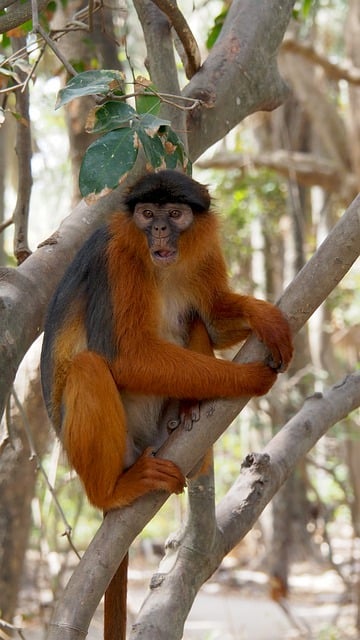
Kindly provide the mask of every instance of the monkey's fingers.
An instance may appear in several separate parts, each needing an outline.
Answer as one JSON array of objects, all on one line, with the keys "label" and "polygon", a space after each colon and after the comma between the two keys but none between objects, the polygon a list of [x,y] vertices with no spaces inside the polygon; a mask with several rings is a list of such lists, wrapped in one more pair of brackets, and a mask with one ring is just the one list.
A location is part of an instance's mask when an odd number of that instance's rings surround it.
[{"label": "monkey's fingers", "polygon": [[200,417],[200,403],[195,400],[182,400],[180,406],[180,423],[186,431],[190,431],[193,427],[193,423],[199,421]]},{"label": "monkey's fingers", "polygon": [[285,370],[291,360],[293,353],[293,344],[292,337],[289,325],[286,319],[278,309],[274,307],[276,310],[276,321],[264,321],[257,326],[254,326],[254,330],[258,338],[266,345],[269,350],[271,355],[267,363],[270,367],[279,372]]},{"label": "monkey's fingers", "polygon": [[275,382],[277,378],[277,374],[276,371],[263,362],[255,362],[252,363],[241,365],[243,372],[243,378],[239,382],[239,395],[260,396],[266,394]]},{"label": "monkey's fingers", "polygon": [[284,330],[276,332],[272,340],[269,340],[267,344],[271,354],[266,363],[277,372],[282,372],[286,370],[293,356],[293,346],[291,334],[285,327]]},{"label": "monkey's fingers", "polygon": [[120,477],[119,482],[128,484],[130,486],[136,484],[140,491],[139,495],[158,489],[164,490],[170,493],[181,493],[186,483],[186,479],[178,467],[172,461],[153,457],[150,449],[147,449],[131,467]]}]

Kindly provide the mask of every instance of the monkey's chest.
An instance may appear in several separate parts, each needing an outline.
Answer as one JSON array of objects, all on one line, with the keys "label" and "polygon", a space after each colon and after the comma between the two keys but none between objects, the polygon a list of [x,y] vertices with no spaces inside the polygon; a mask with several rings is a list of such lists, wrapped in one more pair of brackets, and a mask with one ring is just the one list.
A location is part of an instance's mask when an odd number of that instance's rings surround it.
[{"label": "monkey's chest", "polygon": [[[152,446],[155,450],[160,447],[168,435],[166,429],[160,430],[160,424],[167,398],[156,396],[136,394],[122,391],[122,400],[126,414],[128,435],[126,461],[126,466],[130,466],[145,448]],[[174,291],[174,295],[161,299],[157,315],[158,319],[157,328],[158,336],[163,340],[182,346],[186,345],[188,338],[189,305],[183,296]]]},{"label": "monkey's chest", "polygon": [[180,346],[185,346],[188,338],[188,325],[190,308],[188,302],[181,293],[174,291],[172,294],[160,299],[159,312],[159,323],[158,327],[159,337],[165,340]]}]

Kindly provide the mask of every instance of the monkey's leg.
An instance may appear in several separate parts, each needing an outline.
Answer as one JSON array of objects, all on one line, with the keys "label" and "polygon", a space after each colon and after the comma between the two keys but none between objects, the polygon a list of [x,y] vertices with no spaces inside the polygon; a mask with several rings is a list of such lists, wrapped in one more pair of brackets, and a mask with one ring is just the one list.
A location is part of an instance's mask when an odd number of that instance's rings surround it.
[{"label": "monkey's leg", "polygon": [[63,422],[62,433],[64,446],[70,462],[81,478],[90,502],[105,511],[129,504],[138,497],[152,490],[159,489],[177,493],[181,492],[185,483],[183,475],[174,463],[154,457],[147,451],[128,469],[124,470],[127,434],[125,414],[121,398],[106,361],[95,352],[85,351],[75,357],[69,369],[63,396]]}]

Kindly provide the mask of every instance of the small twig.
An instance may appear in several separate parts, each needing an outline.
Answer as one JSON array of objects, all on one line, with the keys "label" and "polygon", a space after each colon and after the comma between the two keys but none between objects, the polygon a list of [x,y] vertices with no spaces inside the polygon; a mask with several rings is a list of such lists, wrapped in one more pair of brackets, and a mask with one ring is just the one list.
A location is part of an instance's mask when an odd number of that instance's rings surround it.
[{"label": "small twig", "polygon": [[[28,241],[28,225],[30,198],[32,186],[31,158],[32,154],[31,131],[29,110],[30,106],[29,91],[26,83],[28,74],[19,68],[18,72],[19,78],[22,82],[22,88],[17,90],[15,94],[16,98],[16,111],[17,115],[16,124],[16,140],[15,149],[17,157],[18,175],[17,181],[18,185],[17,196],[16,202],[13,214],[14,226],[14,254],[19,265],[31,254]],[[13,47],[15,51],[22,48],[25,42],[25,36],[18,38],[12,38]]]},{"label": "small twig", "polygon": [[75,76],[77,75],[77,73],[72,65],[70,64],[51,38],[49,36],[43,28],[39,22],[38,8],[37,4],[37,0],[31,0],[32,9],[33,29],[33,33],[39,33],[46,43],[62,63],[70,75]]},{"label": "small twig", "polygon": [[[164,103],[168,104],[183,111],[190,111],[194,109],[198,106],[202,104],[201,100],[197,98],[191,98],[184,96],[164,93],[156,91],[153,87],[147,85],[136,79],[135,82],[146,89],[146,94],[143,95],[152,95],[160,100]],[[111,98],[113,100],[123,101],[133,97],[137,97],[139,95],[138,91],[133,93],[129,93],[125,95],[120,96],[116,95],[112,95]],[[189,102],[192,104],[188,106],[182,106],[175,101]]]},{"label": "small twig", "polygon": [[44,479],[48,489],[52,497],[56,508],[65,527],[64,535],[66,536],[72,549],[80,560],[80,555],[73,543],[71,537],[72,527],[68,522],[61,506],[55,492],[54,488],[50,482],[47,474],[39,456],[36,450],[29,422],[26,413],[13,385],[11,392],[16,406],[17,407],[22,419],[30,450],[30,459],[35,459],[37,467],[41,473]]},{"label": "small twig", "polygon": [[60,50],[55,43],[48,35],[39,23],[36,30],[41,36],[61,62],[67,71],[71,76],[75,76],[78,74],[74,68],[63,55]]},{"label": "small twig", "polygon": [[4,630],[5,631],[9,631],[9,639],[14,631],[16,631],[23,640],[25,640],[25,636],[24,636],[22,628],[18,626],[11,624],[8,622],[2,619],[0,619],[0,629]]},{"label": "small twig", "polygon": [[24,82],[24,84],[22,90],[23,92],[27,87],[27,86],[30,81],[30,79],[34,77],[35,73],[36,70],[44,53],[46,46],[46,44],[42,44],[41,47],[39,44],[37,48],[39,48],[40,52],[37,58],[33,64],[31,69],[27,77]]},{"label": "small twig", "polygon": [[167,16],[176,33],[179,38],[184,50],[187,59],[184,64],[186,74],[189,79],[197,72],[201,64],[201,55],[195,38],[188,24],[183,15],[175,3],[171,0],[152,0],[155,5]]},{"label": "small twig", "polygon": [[24,85],[24,82],[22,82],[15,85],[10,86],[12,87],[8,87],[5,89],[0,89],[0,94],[6,94],[13,91],[17,89],[22,89]]},{"label": "small twig", "polygon": [[14,223],[13,217],[12,217],[0,224],[0,234],[3,231],[12,224]]}]

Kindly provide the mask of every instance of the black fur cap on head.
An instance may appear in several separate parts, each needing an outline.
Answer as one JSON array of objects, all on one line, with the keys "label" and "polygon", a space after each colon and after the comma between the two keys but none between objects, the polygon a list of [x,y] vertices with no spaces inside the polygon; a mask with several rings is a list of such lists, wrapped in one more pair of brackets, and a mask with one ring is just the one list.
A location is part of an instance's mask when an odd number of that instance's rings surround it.
[{"label": "black fur cap on head", "polygon": [[136,204],[145,202],[154,203],[161,205],[167,203],[180,203],[187,204],[192,208],[194,212],[200,213],[205,212],[209,209],[211,202],[210,196],[207,188],[186,175],[182,173],[172,170],[163,170],[156,173],[151,173],[147,174],[141,178],[132,186],[124,197],[123,202],[132,214]]}]

